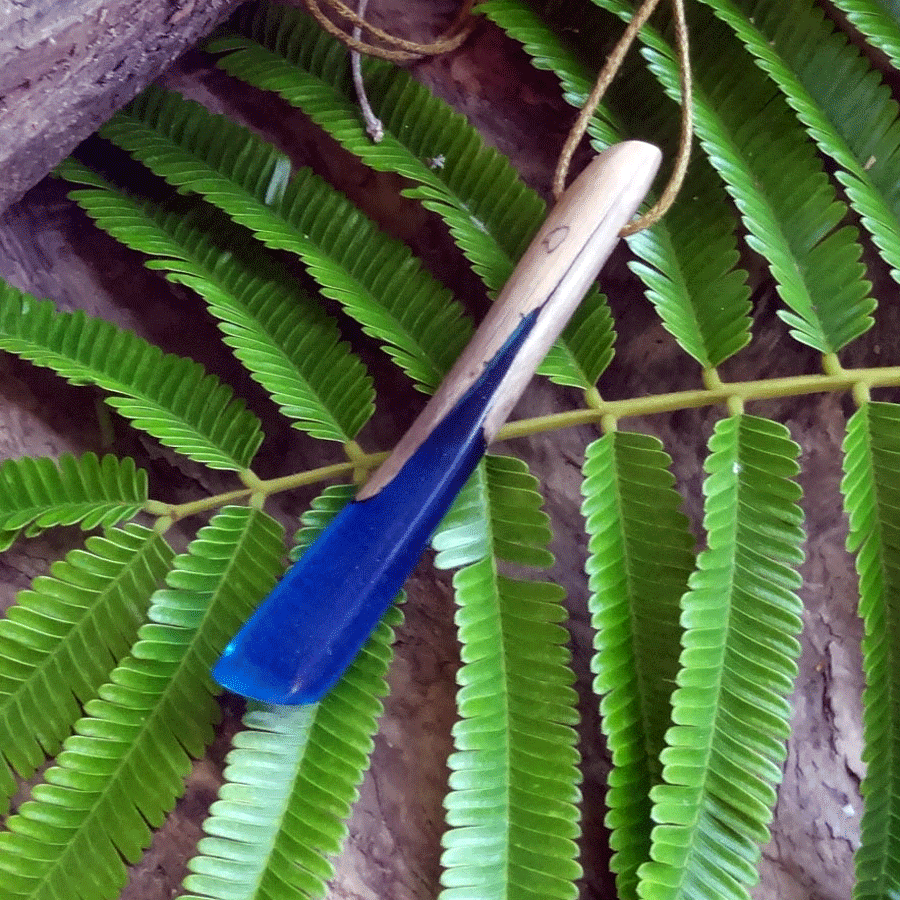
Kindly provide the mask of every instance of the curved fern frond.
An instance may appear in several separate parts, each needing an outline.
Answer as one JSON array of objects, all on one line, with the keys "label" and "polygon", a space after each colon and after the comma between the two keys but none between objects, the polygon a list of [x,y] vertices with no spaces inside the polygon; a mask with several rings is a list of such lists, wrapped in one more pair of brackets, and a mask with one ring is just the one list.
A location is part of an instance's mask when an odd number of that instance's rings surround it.
[{"label": "curved fern frond", "polygon": [[[900,281],[900,184],[897,179],[896,160],[900,147],[900,124],[897,105],[889,88],[842,33],[836,33],[834,23],[812,2],[792,4],[791,15],[785,16],[783,4],[761,0],[704,0],[732,29],[784,93],[785,98],[822,152],[833,158],[840,168],[835,173],[896,279]],[[835,79],[840,82],[840,90],[834,90]]]},{"label": "curved fern frond", "polygon": [[[709,167],[694,160],[677,202],[661,222],[627,239],[630,248],[643,262],[630,265],[648,287],[647,297],[655,306],[666,328],[682,348],[705,368],[715,367],[746,345],[750,336],[749,295],[744,271],[734,268],[739,258],[736,236],[722,223],[733,217],[721,181]],[[536,68],[552,70],[559,79],[566,101],[581,109],[593,86],[594,77],[577,53],[565,44],[536,12],[515,0],[489,0],[478,8],[524,46]],[[599,150],[627,136],[625,125],[602,105],[590,122],[588,130],[594,146]],[[633,116],[645,121],[659,113],[641,100],[637,90],[629,103],[640,108]]]},{"label": "curved fern frond", "polygon": [[[440,561],[469,562],[454,576],[463,665],[458,674],[460,720],[453,729],[456,752],[449,757],[451,791],[445,800],[448,829],[443,838],[443,900],[479,897],[574,897],[578,893],[573,881],[581,875],[577,857],[579,778],[573,674],[569,668],[562,589],[543,581],[524,582],[499,574],[498,559],[515,564],[546,566],[552,559],[547,549],[550,533],[533,477],[520,460],[490,456],[479,466],[463,499],[436,538]],[[479,540],[472,540],[462,525],[467,518]]]},{"label": "curved fern frond", "polygon": [[[297,707],[254,707],[243,718],[247,730],[236,734],[224,774],[225,781],[203,827],[207,835],[198,843],[198,855],[188,864],[192,873],[184,880],[189,900],[268,900],[321,897],[334,869],[327,857],[338,852],[348,831],[345,822],[358,795],[357,787],[367,767],[382,706],[379,698],[388,691],[384,677],[391,657],[392,627],[401,621],[398,608],[392,608],[343,678],[320,703]],[[304,516],[299,545],[306,545],[355,493],[352,485],[339,485],[327,488]]]},{"label": "curved fern frond", "polygon": [[866,686],[864,693],[864,758],[868,770],[860,788],[865,802],[861,825],[861,844],[856,856],[857,883],[854,895],[855,900],[875,900],[900,895],[900,540],[900,405],[868,402],[861,406],[849,421],[845,443],[845,475],[842,486],[849,523],[848,549],[856,553],[860,595],[859,613],[864,622],[865,634],[862,644]]},{"label": "curved fern frond", "polygon": [[[870,296],[855,227],[837,227],[848,211],[839,199],[812,146],[778,89],[750,59],[731,31],[715,19],[709,9],[691,6],[691,29],[696,76],[694,94],[695,130],[712,166],[718,171],[737,206],[748,231],[747,243],[766,259],[787,310],[778,313],[798,341],[825,353],[835,353],[872,327],[875,302]],[[670,45],[649,25],[640,32],[647,64],[672,99],[680,96],[677,59]],[[591,0],[625,19],[630,18],[633,9],[623,0]]]},{"label": "curved fern frond", "polygon": [[746,272],[735,267],[739,258],[735,233],[725,225],[732,218],[721,187],[695,162],[676,202],[666,215],[665,226],[645,230],[629,237],[629,247],[642,262],[631,262],[630,267],[647,286],[647,298],[654,304],[666,329],[684,350],[705,369],[715,368],[748,344],[751,338],[750,295]]},{"label": "curved fern frond", "polygon": [[218,708],[209,668],[259,598],[270,590],[283,564],[282,528],[263,512],[234,506],[219,512],[191,543],[186,554],[178,557],[166,580],[169,587],[156,592],[150,612],[132,652],[112,673],[111,679],[85,707],[86,716],[79,721],[42,785],[35,786],[32,796],[7,823],[9,830],[0,834],[0,869],[5,896],[44,900],[75,896],[84,900],[113,900],[127,879],[123,859],[134,864],[150,841],[152,827],[158,827],[183,791],[191,756],[199,756],[212,738]]},{"label": "curved fern frond", "polygon": [[750,898],[745,886],[756,882],[760,843],[766,842],[789,729],[791,709],[787,699],[796,673],[802,605],[795,591],[801,582],[796,570],[802,560],[802,515],[797,503],[801,492],[794,480],[799,449],[782,424],[741,414],[719,422],[710,443],[705,490],[707,542],[682,602],[683,652],[672,703],[674,726],[669,730],[662,755],[664,783],[653,788],[652,860],[639,868],[639,895],[646,900],[725,900]]},{"label": "curved fern frond", "polygon": [[404,244],[385,235],[348,200],[307,169],[289,178],[290,164],[286,157],[239,125],[221,116],[214,116],[198,104],[153,86],[104,126],[99,133],[127,151],[167,181],[185,191],[198,193],[250,230],[267,246],[299,254],[324,295],[340,302],[347,313],[361,323],[366,333],[384,342],[384,349],[424,392],[432,391],[458,356],[471,334],[471,325],[448,290],[431,277]]},{"label": "curved fern frond", "polygon": [[594,690],[601,698],[601,722],[613,763],[606,799],[610,846],[615,851],[609,867],[615,872],[619,900],[637,898],[637,868],[650,857],[651,787],[661,781],[660,755],[671,720],[670,697],[675,685],[681,647],[680,602],[694,564],[693,542],[686,517],[680,512],[681,496],[674,490],[669,457],[656,437],[615,431],[590,445],[586,450],[583,512],[589,537],[587,570],[590,580],[589,606],[595,631]]},{"label": "curved fern frond", "polygon": [[22,777],[29,778],[48,756],[57,753],[63,739],[81,715],[81,706],[94,698],[116,664],[128,652],[144,619],[153,593],[170,566],[173,553],[161,535],[133,523],[87,539],[86,550],[74,550],[51,567],[51,575],[36,578],[29,590],[22,591],[0,624],[0,657],[5,662],[0,678],[0,767],[10,766]]},{"label": "curved fern frond", "polygon": [[[272,3],[263,3],[242,21],[246,38],[233,35],[210,42],[208,50],[228,53],[217,64],[235,77],[266,90],[274,91],[297,107],[375,171],[397,172],[420,186],[403,191],[443,218],[456,242],[490,292],[499,292],[545,215],[545,205],[538,195],[523,184],[507,159],[484,143],[476,129],[463,117],[400,69],[370,58],[362,62],[368,98],[385,129],[384,138],[376,144],[366,135],[351,83],[347,50],[300,10]],[[585,389],[593,387],[612,358],[613,329],[610,313],[602,295],[593,288],[586,296],[561,339],[554,347],[540,370],[557,383]]]},{"label": "curved fern frond", "polygon": [[213,469],[246,470],[262,439],[260,423],[222,382],[191,360],[166,353],[132,333],[82,312],[60,313],[50,301],[40,301],[0,281],[0,348],[43,367],[52,369],[75,385],[93,384],[112,394],[105,401],[126,418],[166,446]]},{"label": "curved fern frond", "polygon": [[832,0],[835,6],[844,12],[849,20],[871,44],[883,51],[895,68],[900,68],[900,24],[898,20],[896,4],[879,0]]},{"label": "curved fern frond", "polygon": [[431,546],[436,552],[435,567],[442,570],[456,569],[479,561],[491,554],[489,520],[483,513],[486,487],[484,467],[487,463],[481,463],[466,482],[431,538]]},{"label": "curved fern frond", "polygon": [[147,480],[145,471],[137,469],[132,459],[105,455],[101,461],[93,452],[78,457],[66,453],[60,459],[27,457],[0,462],[0,550],[6,550],[23,531],[29,537],[53,526],[80,524],[83,530],[112,526],[135,515],[147,500]]},{"label": "curved fern frond", "polygon": [[190,210],[138,201],[121,192],[94,171],[70,159],[57,167],[57,175],[88,187],[69,194],[102,228],[127,246],[158,258],[147,261],[148,268],[166,271],[169,281],[185,284],[202,296],[220,325],[225,340],[255,380],[267,390],[284,415],[295,421],[295,426],[320,439],[344,442],[354,439],[373,411],[374,390],[364,365],[341,340],[337,326],[276,262],[263,251],[256,252],[223,215],[214,226],[210,223],[211,208]]},{"label": "curved fern frond", "polygon": [[[874,301],[869,298],[854,228],[833,229],[847,209],[835,199],[833,188],[777,91],[746,58],[732,36],[716,22],[703,20],[692,7],[697,80],[694,96],[697,133],[710,159],[737,204],[750,235],[747,241],[767,258],[783,299],[793,312],[780,312],[797,339],[825,352],[835,352],[869,328]],[[486,6],[487,15],[524,43],[538,67],[577,73],[571,51],[539,21],[508,0],[492,0]],[[678,64],[671,47],[648,25],[640,32],[649,66],[673,100],[679,97]],[[598,5],[628,20],[633,9],[621,0],[593,0]],[[589,88],[576,79],[567,87],[567,99],[581,106]],[[847,277],[847,266],[860,277]]]}]

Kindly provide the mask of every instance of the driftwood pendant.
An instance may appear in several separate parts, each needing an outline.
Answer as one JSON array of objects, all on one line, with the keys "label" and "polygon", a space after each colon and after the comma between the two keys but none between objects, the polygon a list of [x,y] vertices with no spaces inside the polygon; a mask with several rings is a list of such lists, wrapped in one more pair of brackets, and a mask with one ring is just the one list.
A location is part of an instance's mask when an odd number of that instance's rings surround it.
[{"label": "driftwood pendant", "polygon": [[271,704],[299,704],[319,701],[350,665],[419,560],[431,536],[527,385],[615,246],[622,227],[631,219],[649,188],[661,160],[659,149],[639,141],[616,145],[594,159],[554,207],[466,349],[404,437],[355,498],[335,518],[271,592],[225,650],[212,673],[221,685],[239,694]]}]

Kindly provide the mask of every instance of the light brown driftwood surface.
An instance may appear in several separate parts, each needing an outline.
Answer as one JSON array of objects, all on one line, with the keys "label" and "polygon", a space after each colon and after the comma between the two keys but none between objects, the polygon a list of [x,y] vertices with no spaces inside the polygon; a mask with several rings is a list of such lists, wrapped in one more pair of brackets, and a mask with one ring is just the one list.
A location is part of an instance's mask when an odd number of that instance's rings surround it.
[{"label": "light brown driftwood surface", "polygon": [[104,121],[172,63],[183,52],[212,30],[216,23],[237,6],[237,0],[0,0],[0,212],[17,199]]}]

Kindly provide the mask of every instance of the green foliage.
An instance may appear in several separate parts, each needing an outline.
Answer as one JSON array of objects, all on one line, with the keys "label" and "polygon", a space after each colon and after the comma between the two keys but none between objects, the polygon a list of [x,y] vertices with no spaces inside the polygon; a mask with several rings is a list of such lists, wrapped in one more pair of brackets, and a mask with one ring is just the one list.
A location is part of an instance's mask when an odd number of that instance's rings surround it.
[{"label": "green foliage", "polygon": [[[456,752],[449,758],[451,792],[446,799],[448,831],[443,838],[443,896],[447,900],[477,896],[525,897],[535,890],[552,897],[575,897],[581,870],[577,862],[577,774],[572,690],[554,670],[566,658],[556,626],[545,621],[560,599],[559,592],[492,577],[483,562],[455,582],[464,612],[460,617],[460,636],[465,646],[494,644],[492,653],[479,647],[466,654],[458,700],[462,722],[453,729]],[[466,592],[490,595],[495,606],[508,609],[501,622],[465,624],[487,614],[462,596]],[[531,653],[515,653],[515,628],[508,625],[510,620],[536,642],[551,637],[550,648],[535,646]],[[551,674],[545,699],[537,676]],[[566,713],[564,723],[548,721],[547,713]],[[498,641],[504,652],[495,652]]]},{"label": "green foliage", "polygon": [[223,383],[192,361],[163,352],[134,334],[82,313],[59,313],[50,301],[37,300],[0,281],[0,348],[57,372],[72,384],[95,385],[109,393],[105,401],[139,428],[176,451],[216,469],[244,470],[249,464],[262,439],[259,422]]},{"label": "green foliage", "polygon": [[856,412],[848,424],[845,446],[845,475],[843,489],[850,526],[848,549],[856,552],[860,591],[859,611],[866,629],[863,644],[866,681],[864,732],[868,770],[861,788],[866,805],[861,825],[863,840],[857,855],[858,882],[854,897],[858,900],[896,896],[900,888],[900,837],[896,824],[900,815],[900,797],[895,787],[900,779],[900,733],[896,727],[900,714],[900,537],[900,491],[897,475],[897,463],[900,458],[900,408],[896,404],[866,403]]},{"label": "green foliage", "polygon": [[849,21],[858,28],[870,43],[885,53],[894,67],[900,67],[900,26],[896,4],[882,0],[834,0],[834,5],[845,13]]},{"label": "green foliage", "polygon": [[760,844],[766,841],[790,723],[789,697],[796,673],[802,605],[795,591],[802,583],[796,569],[802,561],[802,514],[796,502],[802,493],[793,479],[799,469],[795,461],[799,448],[782,425],[743,414],[719,421],[710,445],[705,488],[707,547],[700,555],[682,602],[683,650],[672,699],[672,723],[660,759],[663,765],[662,781],[652,789],[654,827],[649,862],[641,866],[639,894],[643,899],[749,897],[743,886],[755,883]]},{"label": "green foliage", "polygon": [[[798,651],[801,526],[797,449],[784,426],[743,412],[754,399],[851,388],[859,408],[847,426],[844,490],[864,621],[866,802],[857,867],[859,899],[886,900],[900,891],[900,686],[898,582],[900,406],[869,400],[872,388],[900,384],[898,369],[842,370],[834,355],[866,333],[876,309],[862,267],[860,229],[900,280],[900,123],[886,81],[811,0],[785,7],[770,0],[705,0],[691,6],[698,148],[680,199],[661,223],[627,239],[648,298],[705,389],[608,403],[594,390],[612,356],[613,322],[604,297],[594,289],[541,368],[552,381],[586,391],[587,408],[518,425],[521,433],[591,421],[607,432],[586,448],[583,487],[597,702],[611,760],[607,822],[619,897],[738,900],[754,881],[776,798]],[[0,625],[0,791],[13,810],[0,837],[0,898],[112,900],[184,788],[184,777],[213,736],[220,711],[208,667],[283,569],[283,529],[262,509],[271,493],[331,477],[362,478],[381,456],[359,446],[377,400],[357,322],[417,389],[433,390],[472,332],[459,304],[403,243],[389,237],[333,187],[239,124],[154,86],[106,125],[100,133],[169,185],[138,193],[133,181],[70,159],[58,171],[92,219],[172,281],[198,294],[236,358],[292,425],[310,438],[344,445],[345,463],[262,482],[250,468],[263,437],[261,424],[232,390],[191,360],[165,354],[134,334],[0,285],[0,348],[102,392],[111,407],[168,449],[239,479],[228,493],[177,505],[130,460],[91,454],[0,463],[0,548],[62,524],[97,532],[22,591]],[[453,568],[461,657],[442,864],[444,899],[574,897],[580,870],[578,714],[562,591],[550,578],[552,536],[537,482],[521,460],[489,455],[432,539],[439,568]],[[402,71],[368,59],[362,73],[386,138],[371,144],[359,119],[345,49],[297,10],[262,3],[209,43],[222,70],[287,100],[371,169],[402,177],[404,195],[437,214],[490,295],[498,291],[544,215],[544,203],[466,120]],[[325,891],[373,745],[397,612],[393,611],[340,684],[318,705],[290,710],[254,707],[246,714],[185,886],[191,897],[207,900],[318,897]],[[604,22],[617,30],[632,6],[620,0],[579,0],[538,11],[519,0],[489,0],[480,8],[558,79],[568,103],[582,105],[606,48]],[[641,31],[642,54],[588,125],[594,147],[646,133],[670,146],[677,130],[677,64],[662,25]],[[621,429],[619,418],[727,402],[709,446],[699,555],[660,441]],[[824,354],[825,375],[727,385],[716,369],[752,339],[750,293],[767,270],[784,305],[785,334]],[[835,0],[867,40],[900,67],[896,3]],[[327,487],[303,517],[298,553],[352,494],[349,484]],[[212,510],[212,516],[177,557],[163,534],[170,524]],[[299,257],[311,278],[298,279],[281,250]]]},{"label": "green foliage", "polygon": [[[690,21],[693,43],[695,131],[711,165],[716,169],[741,213],[749,246],[765,258],[788,310],[778,313],[791,327],[792,336],[824,353],[834,353],[871,327],[874,302],[868,295],[855,228],[836,227],[847,211],[780,93],[740,50],[733,36],[702,8],[692,7]],[[545,53],[543,41],[512,0],[490,0],[485,11],[498,22],[530,42],[525,46],[541,66],[564,72],[570,54],[554,41]],[[671,98],[679,97],[678,65],[673,48],[648,25],[640,32],[649,68]],[[597,5],[628,18],[631,7],[622,0],[596,0]],[[584,93],[567,97],[583,103]]]},{"label": "green foliage", "polygon": [[80,458],[65,453],[58,461],[47,458],[26,458],[5,460],[0,466],[0,530],[5,534],[0,547],[7,550],[21,534],[33,536],[52,526],[79,524],[86,531],[100,526],[109,527],[136,514],[147,499],[147,482],[145,472],[137,470],[132,460],[108,455],[101,459],[89,452]]},{"label": "green foliage", "polygon": [[151,827],[158,827],[183,790],[183,780],[190,768],[190,757],[202,755],[219,714],[209,668],[253,606],[251,598],[262,596],[274,584],[282,550],[281,528],[265,514],[243,507],[226,507],[199,533],[185,554],[177,558],[166,578],[167,588],[155,592],[149,613],[130,654],[115,668],[95,699],[89,700],[57,760],[32,795],[7,822],[8,830],[0,834],[0,867],[7,897],[115,896],[126,881],[124,861],[135,863],[149,842]]},{"label": "green foliage", "polygon": [[665,228],[660,225],[631,237],[628,244],[641,261],[630,265],[647,286],[647,297],[655,306],[665,327],[684,350],[705,368],[713,368],[732,356],[750,341],[749,291],[745,272],[735,267],[739,256],[733,233],[720,229],[725,207],[721,188],[711,179],[692,177],[685,186],[684,192],[668,215]]},{"label": "green foliage", "polygon": [[[794,338],[824,353],[835,353],[871,327],[875,301],[869,296],[855,227],[836,227],[846,214],[846,206],[836,198],[836,190],[778,90],[740,50],[732,35],[699,7],[691,18],[697,76],[694,94],[697,137],[741,212],[749,246],[765,257],[788,311],[779,311]],[[671,47],[649,29],[645,29],[647,63],[670,96],[678,96],[677,68]],[[619,0],[598,0],[604,7],[623,12],[624,8]]]},{"label": "green foliage", "polygon": [[292,179],[287,158],[240,126],[223,117],[210,115],[202,106],[153,86],[102,128],[100,133],[182,190],[196,192],[247,227],[268,247],[298,253],[321,288],[323,295],[338,300],[369,334],[384,341],[389,354],[422,390],[433,390],[464,346],[472,331],[457,302],[426,272],[403,244],[386,236],[334,189],[305,169]]},{"label": "green foliage", "polygon": [[[543,217],[544,202],[520,181],[516,172],[502,154],[484,145],[477,131],[465,119],[402,72],[378,60],[366,59],[363,68],[370,103],[385,128],[384,138],[375,145],[367,135],[360,118],[342,46],[298,10],[276,5],[262,5],[255,14],[246,16],[243,36],[232,36],[210,43],[209,50],[230,52],[218,62],[223,70],[263,89],[274,91],[304,112],[374,170],[396,172],[420,186],[402,192],[443,217],[453,237],[491,293],[499,292]],[[558,383],[586,389],[593,387],[612,357],[612,318],[601,294],[591,290],[541,370]]]},{"label": "green foliage", "polygon": [[[836,34],[832,23],[824,18],[822,10],[808,2],[794,4],[791,17],[783,17],[780,5],[770,2],[733,2],[717,0],[709,3],[719,17],[727,23],[777,85],[822,152],[832,158],[839,167],[836,175],[896,278],[900,278],[900,240],[895,229],[900,208],[900,189],[892,161],[900,145],[900,125],[897,105],[887,87],[843,34]],[[828,86],[835,73],[839,73],[841,91],[835,91]]]},{"label": "green foliage", "polygon": [[[196,899],[227,900],[233,897],[319,897],[334,872],[328,857],[339,851],[347,832],[345,821],[358,794],[357,786],[369,763],[377,721],[383,709],[377,698],[388,690],[384,677],[391,656],[392,628],[400,618],[396,608],[387,616],[338,685],[320,703],[293,708],[252,705],[243,720],[246,730],[237,734],[225,772],[226,782],[203,827],[208,836],[201,840],[184,886]],[[353,494],[347,485],[327,488],[304,517],[298,547],[307,546]]]},{"label": "green foliage", "polygon": [[448,829],[443,838],[443,900],[503,896],[511,898],[578,896],[574,881],[582,873],[577,863],[579,754],[576,748],[574,675],[568,667],[563,591],[551,583],[507,577],[499,570],[504,563],[543,568],[553,561],[547,549],[551,534],[534,478],[521,460],[489,456],[476,472],[434,539],[438,565],[462,566],[453,578],[463,665],[457,674],[459,722],[453,728],[455,752],[450,758],[450,791],[445,800]]},{"label": "green foliage", "polygon": [[[734,268],[739,256],[733,228],[722,226],[729,215],[727,194],[707,163],[699,161],[693,165],[681,194],[669,214],[653,227],[628,238],[629,248],[647,264],[631,263],[648,288],[647,298],[655,305],[663,323],[682,348],[704,367],[716,366],[740,350],[750,339],[749,303],[745,272]],[[581,55],[567,48],[561,37],[534,10],[513,0],[491,0],[480,8],[524,46],[536,67],[556,73],[567,101],[580,108],[592,88],[593,75]],[[657,120],[668,134],[672,123],[659,110],[659,99],[651,89],[643,85],[630,93],[625,110],[636,124]],[[599,150],[631,134],[608,107],[601,107],[587,127],[594,147]]]},{"label": "green foliage", "polygon": [[[353,439],[372,413],[374,392],[363,364],[340,340],[337,326],[285,271],[273,268],[271,259],[242,242],[242,236],[224,216],[216,218],[212,209],[180,208],[133,200],[90,169],[70,158],[59,167],[58,173],[72,182],[90,186],[71,195],[104,229],[128,246],[157,258],[147,262],[148,267],[168,272],[169,280],[191,287],[206,300],[210,311],[219,321],[225,340],[252,375],[271,395],[282,413],[315,438],[345,442]],[[212,218],[216,227],[204,226]]]},{"label": "green foliage", "polygon": [[591,444],[586,450],[583,511],[590,540],[586,571],[590,579],[592,624],[595,629],[594,688],[601,701],[602,725],[615,768],[611,774],[606,801],[609,811],[606,821],[614,854],[611,862],[620,898],[636,897],[637,870],[650,853],[651,788],[662,780],[660,757],[671,716],[671,694],[677,676],[681,634],[679,620],[681,599],[694,564],[693,543],[669,469],[671,461],[656,439],[643,435],[615,432]]},{"label": "green foliage", "polygon": [[30,590],[23,591],[0,625],[0,652],[5,663],[0,679],[0,756],[22,776],[29,778],[46,757],[57,754],[61,742],[81,715],[80,706],[94,698],[116,664],[126,655],[146,614],[152,594],[171,563],[172,554],[163,537],[134,523],[87,540],[86,550],[74,550],[52,566],[51,576],[36,577]]}]

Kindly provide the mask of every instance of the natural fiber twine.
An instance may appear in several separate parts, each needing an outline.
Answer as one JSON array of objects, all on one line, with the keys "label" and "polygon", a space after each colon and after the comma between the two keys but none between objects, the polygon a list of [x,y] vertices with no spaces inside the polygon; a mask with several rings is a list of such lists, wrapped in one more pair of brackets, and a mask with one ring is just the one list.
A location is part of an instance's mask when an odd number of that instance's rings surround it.
[{"label": "natural fiber twine", "polygon": [[[365,12],[368,0],[361,0],[356,11],[340,0],[304,0],[308,9],[324,29],[344,42],[353,52],[354,82],[369,134],[377,143],[384,131],[368,103],[362,81],[359,63],[359,53],[401,63],[449,52],[461,46],[476,23],[471,14],[473,0],[465,0],[453,22],[441,36],[429,43],[420,43],[399,38],[365,21]],[[622,231],[623,236],[633,234],[656,223],[672,205],[684,181],[690,156],[692,129],[692,87],[687,26],[683,0],[672,0],[676,49],[679,61],[681,110],[679,145],[669,179],[657,202],[644,214],[627,225]],[[557,198],[563,193],[573,155],[605,93],[614,80],[637,34],[659,4],[659,0],[642,0],[623,34],[609,55],[563,146],[553,180],[553,193]],[[350,31],[345,30],[324,12],[327,8],[335,18],[348,24]]]}]

